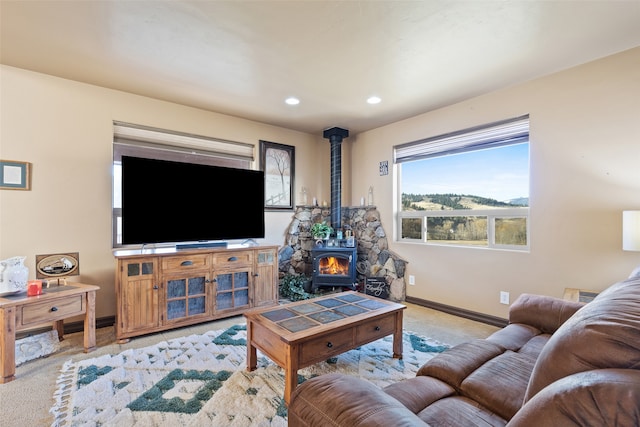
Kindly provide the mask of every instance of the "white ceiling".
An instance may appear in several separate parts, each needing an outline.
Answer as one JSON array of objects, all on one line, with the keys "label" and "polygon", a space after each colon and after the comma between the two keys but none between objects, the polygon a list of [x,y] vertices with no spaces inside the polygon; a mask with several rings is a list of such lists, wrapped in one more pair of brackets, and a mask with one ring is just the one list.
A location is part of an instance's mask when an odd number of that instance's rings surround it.
[{"label": "white ceiling", "polygon": [[[179,1],[104,0],[96,1],[22,0],[0,0],[1,63],[12,66],[316,134],[329,127],[338,126],[351,130],[351,135],[638,46],[640,46],[640,0],[562,1],[463,1],[441,0],[407,1]],[[302,102],[296,106],[284,105],[285,97],[297,96]],[[380,104],[368,105],[365,101],[371,94],[383,98]]]}]

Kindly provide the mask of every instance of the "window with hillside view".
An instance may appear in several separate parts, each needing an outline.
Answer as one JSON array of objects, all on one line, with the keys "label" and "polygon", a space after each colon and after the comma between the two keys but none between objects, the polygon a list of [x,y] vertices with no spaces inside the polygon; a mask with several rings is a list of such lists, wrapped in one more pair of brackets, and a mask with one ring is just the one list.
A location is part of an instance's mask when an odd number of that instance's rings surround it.
[{"label": "window with hillside view", "polygon": [[445,245],[458,245],[489,248],[529,250],[529,120],[526,116],[394,147],[394,152],[399,184],[398,233],[400,240]]}]

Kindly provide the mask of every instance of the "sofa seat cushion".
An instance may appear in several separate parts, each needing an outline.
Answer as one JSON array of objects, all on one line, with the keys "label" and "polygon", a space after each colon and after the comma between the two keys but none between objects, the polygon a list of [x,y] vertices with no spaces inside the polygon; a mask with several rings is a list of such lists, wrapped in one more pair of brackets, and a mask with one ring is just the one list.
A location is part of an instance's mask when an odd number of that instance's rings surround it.
[{"label": "sofa seat cushion", "polygon": [[532,326],[524,324],[514,324],[512,323],[494,333],[485,339],[488,341],[494,343],[508,350],[517,351],[532,339],[542,333],[540,330]]},{"label": "sofa seat cushion", "polygon": [[508,351],[486,363],[464,380],[461,386],[461,394],[477,402],[491,411],[508,420],[521,408],[530,375],[535,364],[535,357],[530,355]]},{"label": "sofa seat cushion", "polygon": [[575,373],[601,368],[623,368],[640,369],[640,319],[638,315],[640,311],[640,278],[633,278],[613,285],[601,293],[590,303],[581,308],[575,315],[565,322],[549,340],[542,350],[534,368],[525,397],[527,401],[545,387],[559,379]]},{"label": "sofa seat cushion", "polygon": [[528,355],[536,359],[539,355],[546,344],[551,337],[551,335],[547,334],[541,334],[534,337],[530,340],[518,350],[518,353]]},{"label": "sofa seat cushion", "polygon": [[505,351],[504,347],[483,339],[477,339],[464,343],[460,344],[444,352],[437,355],[424,364],[418,371],[416,376],[430,376],[438,379],[450,385],[459,390],[461,384],[464,379],[482,365]]},{"label": "sofa seat cushion", "polygon": [[416,414],[421,411],[427,406],[438,400],[456,393],[455,389],[449,385],[435,378],[424,376],[417,376],[409,379],[391,384],[383,389],[386,393],[393,397],[405,406],[411,411]]},{"label": "sofa seat cushion", "polygon": [[473,400],[459,396],[454,397],[449,397],[438,401],[429,406],[424,410],[417,414],[420,419],[426,424],[432,427],[492,427],[505,426],[507,421],[483,407]]}]

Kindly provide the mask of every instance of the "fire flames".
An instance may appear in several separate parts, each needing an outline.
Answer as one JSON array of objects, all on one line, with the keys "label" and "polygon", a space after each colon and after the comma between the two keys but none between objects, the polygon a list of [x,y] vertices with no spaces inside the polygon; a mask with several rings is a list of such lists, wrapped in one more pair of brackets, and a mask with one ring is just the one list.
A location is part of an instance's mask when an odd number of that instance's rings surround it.
[{"label": "fire flames", "polygon": [[330,256],[319,259],[319,270],[320,274],[337,275],[349,275],[349,261],[345,259]]}]

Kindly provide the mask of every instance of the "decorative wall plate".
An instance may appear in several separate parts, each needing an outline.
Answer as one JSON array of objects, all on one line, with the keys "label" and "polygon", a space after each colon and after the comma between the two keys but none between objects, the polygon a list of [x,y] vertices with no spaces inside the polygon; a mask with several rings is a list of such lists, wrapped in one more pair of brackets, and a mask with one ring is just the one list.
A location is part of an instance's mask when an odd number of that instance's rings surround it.
[{"label": "decorative wall plate", "polygon": [[63,253],[59,254],[37,255],[36,258],[36,279],[56,278],[70,276],[75,276],[79,275],[79,253]]}]

